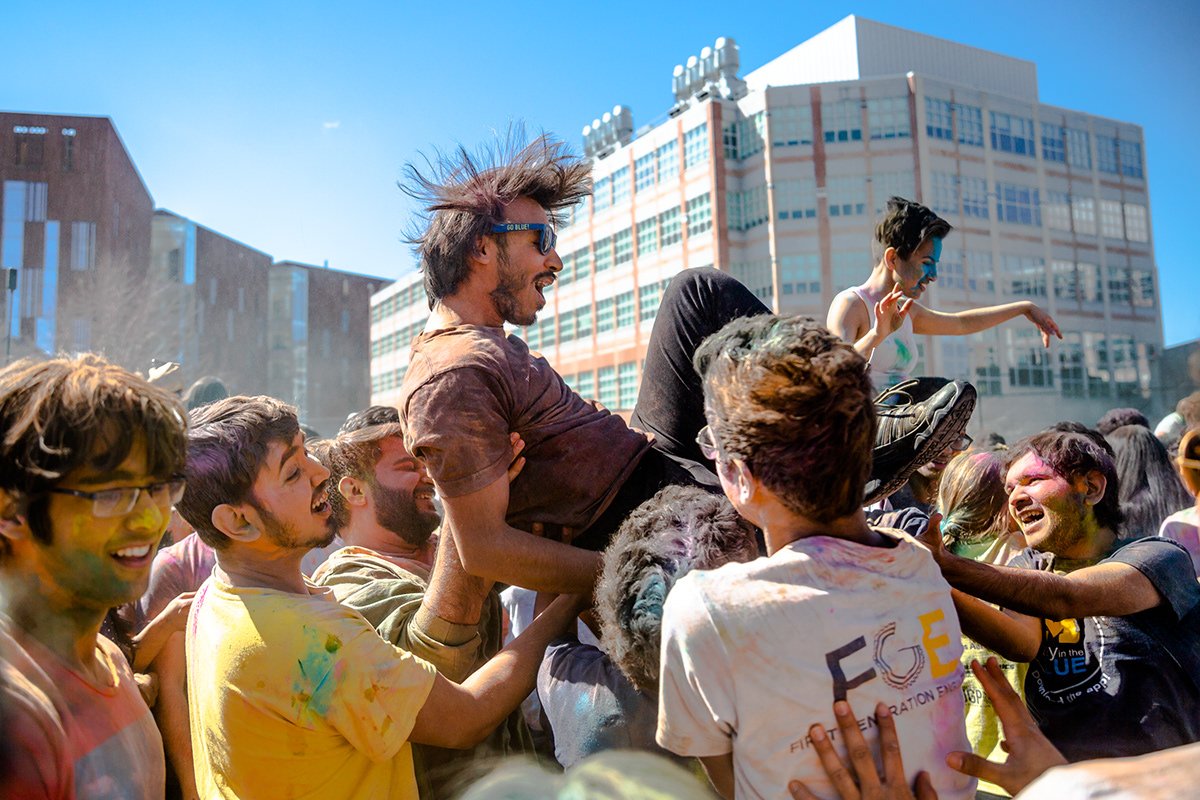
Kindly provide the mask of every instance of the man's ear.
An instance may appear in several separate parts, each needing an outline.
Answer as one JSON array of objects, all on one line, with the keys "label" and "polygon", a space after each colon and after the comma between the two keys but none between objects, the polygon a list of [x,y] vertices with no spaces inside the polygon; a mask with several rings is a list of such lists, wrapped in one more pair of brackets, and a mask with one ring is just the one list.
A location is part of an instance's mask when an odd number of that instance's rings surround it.
[{"label": "man's ear", "polygon": [[336,489],[343,497],[348,505],[359,506],[365,506],[367,502],[365,487],[363,482],[350,476],[343,476],[338,483]]},{"label": "man's ear", "polygon": [[0,489],[0,536],[13,541],[31,538],[31,533],[21,507],[20,497],[14,492],[4,489]]},{"label": "man's ear", "polygon": [[1094,470],[1085,474],[1082,480],[1085,493],[1085,499],[1088,505],[1095,506],[1104,498],[1107,487],[1107,479],[1099,470]]},{"label": "man's ear", "polygon": [[261,532],[257,522],[257,514],[253,520],[248,517],[249,513],[243,505],[220,504],[212,511],[211,520],[215,528],[231,539],[242,542],[251,542],[257,539]]}]

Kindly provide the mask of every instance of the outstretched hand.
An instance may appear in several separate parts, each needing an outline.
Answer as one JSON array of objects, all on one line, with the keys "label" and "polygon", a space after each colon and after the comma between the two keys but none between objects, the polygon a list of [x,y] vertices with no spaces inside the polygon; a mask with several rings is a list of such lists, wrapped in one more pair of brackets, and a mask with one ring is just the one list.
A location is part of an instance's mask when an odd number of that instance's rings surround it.
[{"label": "outstretched hand", "polygon": [[1029,309],[1025,312],[1025,316],[1039,329],[1044,347],[1049,348],[1051,335],[1055,336],[1061,340],[1063,336],[1057,323],[1048,313],[1035,304],[1031,303]]},{"label": "outstretched hand", "polygon": [[988,659],[985,666],[974,660],[970,667],[990,700],[1002,725],[1004,739],[1001,746],[1009,753],[1004,763],[992,762],[968,752],[951,752],[946,759],[946,764],[956,771],[988,781],[1015,795],[1048,769],[1067,763],[1064,757],[1041,732],[1025,704],[1005,679],[995,657]]},{"label": "outstretched hand", "polygon": [[[866,743],[850,705],[845,701],[836,701],[833,707],[839,730],[850,761],[849,766],[838,756],[825,729],[819,723],[809,728],[809,736],[827,775],[842,800],[938,800],[927,771],[919,772],[912,790],[908,785],[894,719],[886,705],[879,702],[875,710],[879,731],[879,744],[882,755],[883,775],[879,774],[870,746]],[[794,780],[789,783],[788,790],[794,800],[818,800],[801,781]]]},{"label": "outstretched hand", "polygon": [[879,301],[874,304],[874,329],[879,335],[881,340],[890,335],[900,328],[911,307],[913,299],[905,297],[901,286],[897,284],[892,290]]}]

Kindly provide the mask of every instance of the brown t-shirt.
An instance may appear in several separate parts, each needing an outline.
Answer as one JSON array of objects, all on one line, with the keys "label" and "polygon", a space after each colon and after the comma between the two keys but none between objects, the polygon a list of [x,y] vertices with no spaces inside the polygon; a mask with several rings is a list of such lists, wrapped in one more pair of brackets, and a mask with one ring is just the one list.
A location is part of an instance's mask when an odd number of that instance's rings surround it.
[{"label": "brown t-shirt", "polygon": [[542,356],[530,352],[522,339],[505,335],[502,328],[466,325],[422,334],[415,343],[398,404],[407,450],[423,460],[441,495],[451,499],[485,488],[503,476],[512,460],[509,432],[517,431],[525,442],[526,467],[511,485],[507,521],[512,526],[527,529],[532,522],[555,523],[582,530],[600,515],[651,445],[645,435],[630,429],[622,419],[572,391]]}]

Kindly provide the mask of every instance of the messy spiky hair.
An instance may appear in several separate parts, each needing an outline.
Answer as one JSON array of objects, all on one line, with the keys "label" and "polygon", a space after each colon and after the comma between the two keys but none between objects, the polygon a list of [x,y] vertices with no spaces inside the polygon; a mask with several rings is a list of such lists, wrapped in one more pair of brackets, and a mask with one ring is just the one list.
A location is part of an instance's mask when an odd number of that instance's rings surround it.
[{"label": "messy spiky hair", "polygon": [[515,127],[502,139],[474,154],[461,145],[451,155],[438,152],[423,158],[423,166],[407,163],[400,188],[424,207],[415,227],[404,238],[415,247],[424,275],[424,284],[431,307],[436,300],[454,294],[469,274],[467,259],[481,237],[491,234],[492,227],[504,221],[504,206],[520,198],[529,198],[545,209],[553,224],[558,224],[560,213],[591,194],[590,163],[572,154],[564,143],[544,134],[524,145],[524,131]]}]

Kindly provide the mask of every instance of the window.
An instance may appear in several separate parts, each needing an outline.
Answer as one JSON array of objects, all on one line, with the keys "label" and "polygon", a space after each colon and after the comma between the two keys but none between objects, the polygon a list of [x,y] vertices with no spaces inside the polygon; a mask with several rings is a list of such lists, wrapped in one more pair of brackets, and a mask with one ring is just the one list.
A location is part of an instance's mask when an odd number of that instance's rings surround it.
[{"label": "window", "polygon": [[773,147],[782,147],[806,145],[811,145],[813,141],[812,111],[810,105],[772,107],[770,111],[771,138]]},{"label": "window", "polygon": [[1056,298],[1073,303],[1077,302],[1079,298],[1079,277],[1074,262],[1065,260],[1054,260],[1051,266],[1054,283],[1054,293]]},{"label": "window", "polygon": [[559,344],[565,344],[571,342],[576,338],[576,331],[575,326],[576,312],[574,309],[562,312],[559,316]]},{"label": "window", "polygon": [[988,294],[994,294],[995,288],[992,252],[988,251],[973,251],[969,250],[964,252],[964,270],[969,277],[973,289],[976,285],[984,288]]},{"label": "window", "polygon": [[618,266],[628,263],[632,260],[633,241],[632,240],[632,229],[627,228],[620,231],[613,236],[614,262]]},{"label": "window", "polygon": [[48,184],[44,182],[25,182],[24,221],[29,222],[45,222],[47,213],[47,190]]},{"label": "window", "polygon": [[575,277],[575,253],[560,254],[561,260],[563,264],[562,268],[558,274],[557,280],[560,285],[566,285],[574,281]]},{"label": "window", "polygon": [[1045,161],[1065,162],[1065,152],[1064,129],[1061,125],[1043,122],[1041,126],[1042,130],[1042,156]]},{"label": "window", "polygon": [[1066,128],[1066,139],[1067,162],[1073,167],[1087,170],[1091,169],[1090,135],[1087,131],[1073,128]]},{"label": "window", "polygon": [[1091,198],[1083,198],[1072,195],[1071,200],[1072,217],[1076,234],[1096,235],[1095,201]]},{"label": "window", "polygon": [[1107,286],[1110,305],[1130,305],[1132,300],[1128,270],[1123,266],[1108,266],[1107,271]]},{"label": "window", "polygon": [[613,330],[615,321],[614,308],[614,300],[610,297],[596,302],[596,331],[598,334]]},{"label": "window", "polygon": [[887,200],[892,196],[898,196],[911,199],[915,195],[914,174],[910,171],[876,173],[870,180],[873,186],[874,206],[874,213],[881,214],[886,207]]},{"label": "window", "polygon": [[620,294],[615,298],[616,314],[616,326],[618,329],[630,326],[635,322],[635,314],[634,291],[629,291]]},{"label": "window", "polygon": [[816,184],[814,179],[801,179],[797,180],[780,180],[773,185],[775,211],[778,219],[782,220],[808,218],[815,218],[817,211]]},{"label": "window", "polygon": [[1122,174],[1128,177],[1143,178],[1142,148],[1140,143],[1126,140],[1117,140],[1118,151]]},{"label": "window", "polygon": [[1097,167],[1099,171],[1115,174],[1119,173],[1119,162],[1116,139],[1109,136],[1096,135]]},{"label": "window", "polygon": [[1101,274],[1098,265],[1079,261],[1076,265],[1079,297],[1084,304],[1094,309],[1102,309],[1104,302],[1104,293]]},{"label": "window", "polygon": [[932,210],[939,214],[959,214],[960,201],[958,176],[949,173],[934,171],[932,177],[933,196],[931,206]]},{"label": "window", "polygon": [[945,248],[938,266],[938,285],[950,289],[964,290],[969,285],[972,290],[976,287],[973,279],[968,282],[964,272],[962,252],[957,249]]},{"label": "window", "polygon": [[908,98],[904,97],[867,99],[867,107],[869,127],[869,135],[872,140],[910,138],[911,132]]},{"label": "window", "polygon": [[858,141],[862,141],[862,104],[857,98],[830,102],[823,102],[821,106],[822,111],[823,133],[824,141],[828,143]]},{"label": "window", "polygon": [[974,368],[974,375],[973,382],[979,394],[990,396],[999,396],[1002,392],[1002,386],[998,347],[994,339],[995,331],[989,331],[982,334],[973,334],[970,338],[972,342],[971,362]]},{"label": "window", "polygon": [[575,253],[575,280],[581,280],[587,277],[591,273],[592,257],[592,253],[590,248],[586,246]]},{"label": "window", "polygon": [[35,168],[42,166],[44,157],[44,147],[46,128],[38,126],[14,126],[14,166]]},{"label": "window", "polygon": [[830,216],[848,216],[865,214],[866,204],[866,189],[865,178],[861,176],[840,176],[829,178],[826,186]]},{"label": "window", "polygon": [[593,195],[593,200],[596,212],[599,212],[612,206],[612,181],[611,176],[597,179],[594,184]]},{"label": "window", "polygon": [[1124,233],[1122,205],[1119,201],[1109,200],[1100,200],[1100,228],[1103,236],[1116,239],[1124,239]]},{"label": "window", "polygon": [[663,293],[668,281],[659,281],[640,287],[638,293],[639,321],[646,321],[655,317],[662,298]]},{"label": "window", "polygon": [[769,259],[747,262],[736,262],[731,265],[730,272],[757,297],[767,302],[771,302],[773,291],[772,265]]},{"label": "window", "polygon": [[953,126],[953,114],[952,105],[949,101],[941,99],[925,97],[926,123],[926,132],[929,137],[953,142],[954,137]]},{"label": "window", "polygon": [[654,185],[655,183],[655,154],[652,152],[635,160],[635,183],[636,191],[640,192]]},{"label": "window", "polygon": [[618,386],[618,395],[617,408],[624,410],[631,410],[635,407],[638,391],[637,368],[637,362],[627,362],[619,365],[617,378]]},{"label": "window", "polygon": [[673,140],[656,149],[657,169],[657,179],[660,184],[677,177],[679,172],[678,142]]},{"label": "window", "polygon": [[1041,226],[1041,219],[1038,189],[1015,184],[997,183],[997,218],[1002,221],[1020,224]]},{"label": "window", "polygon": [[708,192],[688,200],[686,206],[688,233],[689,237],[696,236],[710,230],[712,226],[712,213],[710,196]]},{"label": "window", "polygon": [[785,256],[780,259],[780,290],[782,295],[819,295],[821,291],[821,280],[820,257],[818,253]]},{"label": "window", "polygon": [[577,309],[575,313],[575,332],[576,338],[582,339],[591,337],[592,333],[592,308],[590,303]]},{"label": "window", "polygon": [[606,237],[595,242],[595,272],[598,274],[611,268],[613,263],[613,254],[611,237]]},{"label": "window", "polygon": [[1054,230],[1071,231],[1071,225],[1070,196],[1065,192],[1048,189],[1043,207],[1046,226]]},{"label": "window", "polygon": [[1003,266],[1005,274],[1009,281],[1009,293],[1016,296],[1045,298],[1047,293],[1046,278],[1043,259],[1039,257],[1004,255],[1003,260]]},{"label": "window", "polygon": [[1149,241],[1148,232],[1147,211],[1144,205],[1133,203],[1125,203],[1124,208],[1126,237],[1130,241],[1144,243]]},{"label": "window", "polygon": [[623,167],[612,174],[613,200],[613,205],[617,205],[630,200],[630,171],[629,167]]},{"label": "window", "polygon": [[741,192],[728,192],[727,197],[731,229],[742,231],[749,230],[766,222],[768,218],[767,187],[764,185]]},{"label": "window", "polygon": [[1009,382],[1013,387],[1030,388],[1049,387],[1053,385],[1053,374],[1051,370],[1051,352],[1042,346],[1039,331],[1028,326],[1018,328],[1004,330],[1009,344]]},{"label": "window", "polygon": [[1153,308],[1155,304],[1154,274],[1151,270],[1130,269],[1129,281],[1133,305],[1142,308]]},{"label": "window", "polygon": [[538,337],[541,343],[541,348],[550,348],[556,346],[556,318],[553,316],[548,316],[538,322]]},{"label": "window", "polygon": [[[763,110],[736,122],[736,159],[744,159],[760,152],[765,148],[765,136],[766,114]],[[807,139],[807,143],[811,144],[811,114],[809,114],[808,132],[802,135],[802,139]]]},{"label": "window", "polygon": [[955,119],[957,127],[957,139],[959,143],[978,146],[982,147],[984,142],[983,135],[982,112],[980,108],[957,103],[954,105]]},{"label": "window", "polygon": [[1062,396],[1079,398],[1085,396],[1085,374],[1084,355],[1079,332],[1064,333],[1064,341],[1055,344],[1058,354],[1058,362],[1059,388]]},{"label": "window", "polygon": [[982,219],[988,219],[990,202],[986,179],[977,177],[961,176],[959,182],[964,216]]},{"label": "window", "polygon": [[574,206],[569,211],[565,226],[570,226],[586,224],[589,212],[589,197],[584,197]]},{"label": "window", "polygon": [[661,213],[658,218],[660,226],[660,245],[664,249],[680,242],[682,238],[682,225],[680,209],[675,207]]},{"label": "window", "polygon": [[604,406],[610,408],[617,408],[618,394],[616,368],[609,366],[598,369],[598,400]]},{"label": "window", "polygon": [[582,398],[591,399],[595,396],[595,373],[591,371],[576,374],[576,391]]},{"label": "window", "polygon": [[709,156],[709,140],[707,122],[702,124],[684,133],[685,170],[706,163]]},{"label": "window", "polygon": [[541,346],[541,328],[540,323],[527,327],[525,333],[525,340],[527,345],[530,350],[538,350]]},{"label": "window", "polygon": [[991,141],[993,150],[1013,153],[1019,155],[1036,156],[1033,134],[1033,123],[1031,119],[1005,113],[992,111],[991,116]]},{"label": "window", "polygon": [[[95,265],[95,248],[96,226],[93,222],[71,222],[71,269],[76,270],[91,270]],[[215,298],[210,300],[210,304],[215,304]]]},{"label": "window", "polygon": [[658,250],[658,220],[656,216],[652,218],[638,222],[636,228],[636,244],[639,257],[654,253]]}]

